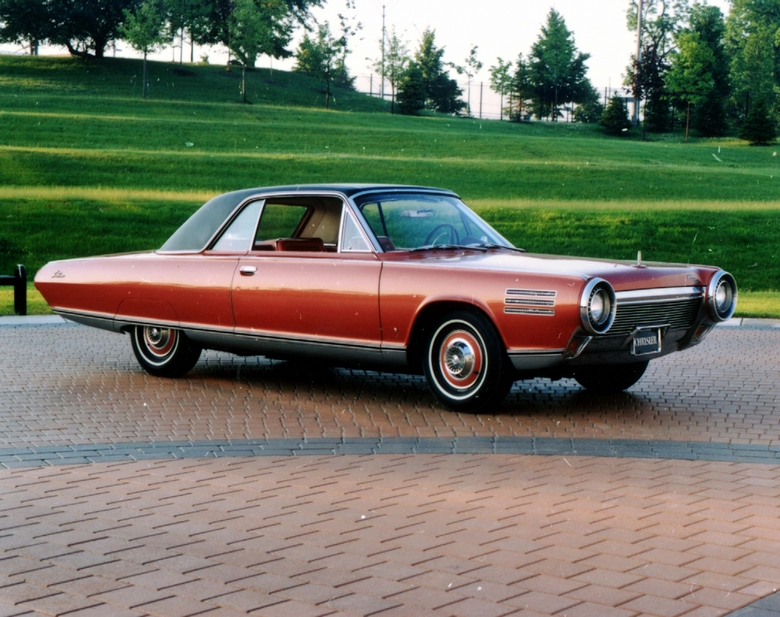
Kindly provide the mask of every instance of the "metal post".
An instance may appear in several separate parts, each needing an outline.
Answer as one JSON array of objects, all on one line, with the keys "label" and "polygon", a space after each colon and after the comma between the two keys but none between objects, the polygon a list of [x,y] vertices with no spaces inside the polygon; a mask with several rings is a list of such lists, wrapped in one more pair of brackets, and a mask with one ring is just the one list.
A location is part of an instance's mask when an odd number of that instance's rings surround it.
[{"label": "metal post", "polygon": [[385,96],[384,86],[385,76],[385,37],[386,33],[385,22],[385,4],[382,7],[382,48],[381,69],[381,73],[380,77],[381,83],[380,87],[381,99],[384,100]]},{"label": "metal post", "polygon": [[14,286],[14,312],[18,315],[23,316],[27,314],[27,277],[25,265],[20,264],[16,266],[14,274],[16,278]]},{"label": "metal post", "polygon": [[[636,56],[636,71],[635,78],[637,82],[635,85],[635,93],[639,92],[640,69],[642,45],[642,22],[643,0],[638,0],[638,16]],[[639,96],[634,96],[634,104],[632,124],[637,127],[639,123],[640,107],[640,101]]]},{"label": "metal post", "polygon": [[480,82],[480,90],[479,111],[479,118],[482,119],[483,94],[483,92],[484,82]]}]

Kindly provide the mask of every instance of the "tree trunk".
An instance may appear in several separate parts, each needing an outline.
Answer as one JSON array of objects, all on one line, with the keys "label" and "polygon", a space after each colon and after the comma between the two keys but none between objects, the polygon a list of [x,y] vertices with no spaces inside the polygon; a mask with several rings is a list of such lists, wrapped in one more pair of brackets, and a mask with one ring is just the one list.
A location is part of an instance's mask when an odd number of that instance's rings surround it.
[{"label": "tree trunk", "polygon": [[685,137],[685,141],[687,144],[688,140],[689,129],[690,115],[690,109],[691,105],[689,101],[687,108],[686,124]]},{"label": "tree trunk", "polygon": [[143,72],[142,95],[142,99],[145,99],[147,94],[147,52],[144,52],[143,65]]}]

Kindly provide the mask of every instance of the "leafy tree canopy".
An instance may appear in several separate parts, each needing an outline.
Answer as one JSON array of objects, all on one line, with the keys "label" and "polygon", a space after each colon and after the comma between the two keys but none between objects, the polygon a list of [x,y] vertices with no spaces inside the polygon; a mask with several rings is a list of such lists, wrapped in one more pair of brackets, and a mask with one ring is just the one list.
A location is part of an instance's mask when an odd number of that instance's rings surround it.
[{"label": "leafy tree canopy", "polygon": [[[420,44],[414,55],[412,64],[418,70],[425,96],[425,107],[442,113],[457,114],[465,107],[465,103],[459,98],[463,93],[456,81],[450,78],[443,60],[444,49],[436,47],[435,40],[435,31],[431,29],[426,29],[422,36]],[[403,81],[401,87],[417,82],[417,76],[412,80]]]},{"label": "leafy tree canopy", "polygon": [[590,56],[577,50],[572,33],[566,26],[564,19],[555,9],[551,9],[546,22],[537,40],[532,46],[528,64],[529,71],[528,75],[537,104],[537,115],[550,116],[556,121],[558,114],[558,106],[566,103],[583,101],[588,95],[592,87],[586,76],[586,62]]},{"label": "leafy tree canopy", "polygon": [[37,55],[38,45],[48,39],[50,32],[50,18],[48,14],[49,8],[47,0],[0,0],[0,42],[15,43],[23,43],[29,45],[31,55]]}]

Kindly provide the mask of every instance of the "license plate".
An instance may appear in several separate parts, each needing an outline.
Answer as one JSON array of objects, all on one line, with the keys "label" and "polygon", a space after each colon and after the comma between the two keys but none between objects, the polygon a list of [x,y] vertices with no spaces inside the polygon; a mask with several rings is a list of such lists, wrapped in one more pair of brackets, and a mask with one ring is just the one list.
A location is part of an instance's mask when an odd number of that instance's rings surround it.
[{"label": "license plate", "polygon": [[632,341],[632,346],[631,353],[636,356],[658,353],[661,352],[661,328],[652,328],[648,329],[639,330],[633,334]]}]

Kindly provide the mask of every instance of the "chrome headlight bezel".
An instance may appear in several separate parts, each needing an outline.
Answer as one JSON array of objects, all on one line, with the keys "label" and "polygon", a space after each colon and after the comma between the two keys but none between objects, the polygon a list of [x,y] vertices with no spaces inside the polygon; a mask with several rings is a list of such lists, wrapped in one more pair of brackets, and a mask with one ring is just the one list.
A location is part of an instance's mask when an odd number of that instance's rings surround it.
[{"label": "chrome headlight bezel", "polygon": [[732,317],[736,308],[738,294],[737,285],[734,277],[730,273],[720,270],[713,276],[708,285],[707,290],[707,311],[709,315],[714,321],[719,322],[726,321]]},{"label": "chrome headlight bezel", "polygon": [[614,290],[610,283],[600,278],[593,278],[584,287],[580,297],[580,315],[583,328],[591,335],[604,335],[611,327],[615,319],[616,307],[616,298]]}]

